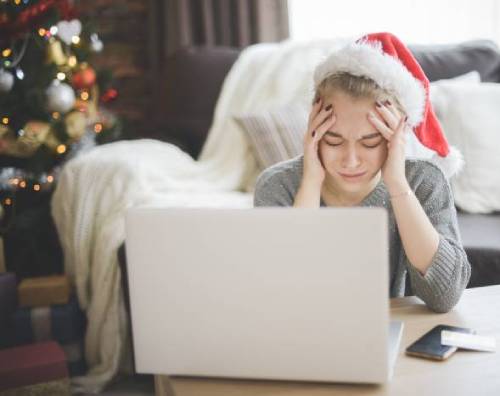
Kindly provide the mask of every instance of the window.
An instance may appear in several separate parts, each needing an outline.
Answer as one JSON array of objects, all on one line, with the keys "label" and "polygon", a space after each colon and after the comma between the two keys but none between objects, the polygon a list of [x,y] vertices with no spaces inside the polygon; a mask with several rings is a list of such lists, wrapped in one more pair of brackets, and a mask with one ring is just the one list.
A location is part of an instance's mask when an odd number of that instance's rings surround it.
[{"label": "window", "polygon": [[337,37],[358,37],[368,32],[388,31],[395,34],[407,43],[415,44],[452,43],[471,39],[486,38],[491,39],[500,44],[500,3],[496,0],[436,0],[432,1],[412,0],[348,0],[344,1],[330,0],[289,0],[290,33],[291,39],[304,40]]}]

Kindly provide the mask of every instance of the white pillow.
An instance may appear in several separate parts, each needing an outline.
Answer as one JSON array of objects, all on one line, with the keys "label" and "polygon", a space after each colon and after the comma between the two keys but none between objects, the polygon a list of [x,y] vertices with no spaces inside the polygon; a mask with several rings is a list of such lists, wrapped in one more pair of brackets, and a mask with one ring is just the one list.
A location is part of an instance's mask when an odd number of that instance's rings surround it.
[{"label": "white pillow", "polygon": [[500,210],[500,115],[499,111],[500,95],[500,84],[494,83],[471,84],[466,82],[442,82],[435,88],[440,100],[440,120],[449,144],[458,148],[464,157],[465,165],[461,172],[451,180],[454,195],[457,206],[469,212],[478,213],[488,213]]}]

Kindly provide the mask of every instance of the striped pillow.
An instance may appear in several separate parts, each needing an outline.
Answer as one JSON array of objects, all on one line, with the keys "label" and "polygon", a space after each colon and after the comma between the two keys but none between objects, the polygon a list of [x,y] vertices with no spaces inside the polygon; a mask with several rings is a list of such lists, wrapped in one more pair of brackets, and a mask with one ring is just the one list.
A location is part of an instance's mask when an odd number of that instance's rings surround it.
[{"label": "striped pillow", "polygon": [[240,115],[234,117],[235,121],[241,126],[256,156],[259,165],[264,169],[274,164],[294,157],[303,153],[303,138],[307,128],[307,121],[308,115],[304,106],[295,103],[276,108],[271,109],[257,113]]}]

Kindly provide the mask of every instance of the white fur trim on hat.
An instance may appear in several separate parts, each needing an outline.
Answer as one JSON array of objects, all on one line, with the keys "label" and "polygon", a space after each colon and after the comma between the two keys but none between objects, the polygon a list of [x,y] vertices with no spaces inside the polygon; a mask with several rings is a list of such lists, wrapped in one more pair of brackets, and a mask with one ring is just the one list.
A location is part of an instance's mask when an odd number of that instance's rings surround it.
[{"label": "white fur trim on hat", "polygon": [[402,64],[400,60],[384,52],[380,42],[355,42],[349,44],[333,53],[317,66],[314,72],[314,84],[316,89],[325,78],[335,74],[344,72],[357,76],[367,77],[373,80],[383,89],[394,95],[398,100],[408,116],[408,125],[414,128],[422,121],[426,102],[426,93],[423,84],[411,74],[409,70]]}]

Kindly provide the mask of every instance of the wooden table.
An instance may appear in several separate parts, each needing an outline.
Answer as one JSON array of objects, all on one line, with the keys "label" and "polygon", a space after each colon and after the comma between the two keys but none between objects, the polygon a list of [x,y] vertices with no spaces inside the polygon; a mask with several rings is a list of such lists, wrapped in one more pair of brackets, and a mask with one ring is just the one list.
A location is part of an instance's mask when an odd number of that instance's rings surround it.
[{"label": "wooden table", "polygon": [[500,285],[465,290],[461,300],[451,312],[444,314],[437,314],[428,310],[419,298],[413,297],[391,299],[391,317],[405,322],[403,335],[392,381],[385,385],[350,385],[315,383],[251,380],[239,380],[155,376],[156,394],[170,396],[279,396],[360,395],[438,395],[442,396],[479,395],[500,395],[500,349],[496,352],[478,352],[459,350],[445,362],[438,362],[406,356],[404,352],[407,346],[435,325],[444,324],[474,328],[478,334],[495,336],[500,347]]}]

